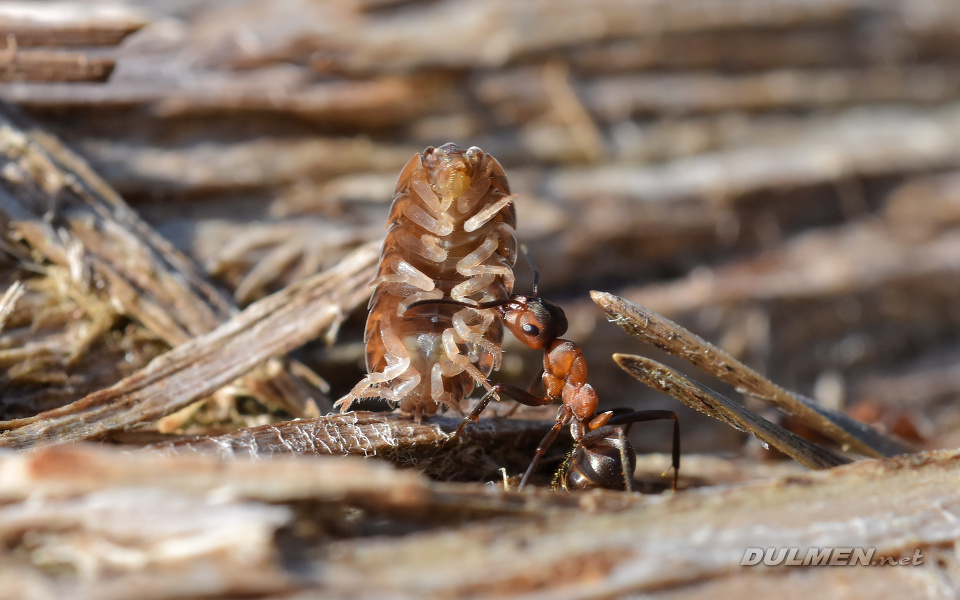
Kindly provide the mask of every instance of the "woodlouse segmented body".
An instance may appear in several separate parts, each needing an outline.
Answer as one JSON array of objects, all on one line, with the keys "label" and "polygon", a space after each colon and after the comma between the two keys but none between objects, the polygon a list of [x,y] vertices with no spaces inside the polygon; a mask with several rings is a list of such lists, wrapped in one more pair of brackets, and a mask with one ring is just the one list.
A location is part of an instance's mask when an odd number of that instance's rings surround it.
[{"label": "woodlouse segmented body", "polygon": [[460,411],[460,402],[478,384],[491,389],[486,377],[499,366],[503,327],[494,310],[433,303],[406,309],[415,302],[445,298],[468,304],[506,299],[511,296],[514,280],[516,212],[503,169],[497,161],[475,146],[465,150],[451,143],[414,155],[401,172],[391,210],[365,331],[367,376],[336,404],[346,411],[354,400],[366,397],[380,397],[419,417],[434,414],[440,405]]}]

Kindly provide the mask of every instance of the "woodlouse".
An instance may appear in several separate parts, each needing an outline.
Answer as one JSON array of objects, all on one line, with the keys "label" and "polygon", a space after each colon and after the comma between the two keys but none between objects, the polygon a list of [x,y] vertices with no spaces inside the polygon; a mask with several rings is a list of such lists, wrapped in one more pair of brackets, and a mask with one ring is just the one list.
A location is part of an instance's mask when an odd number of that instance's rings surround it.
[{"label": "woodlouse", "polygon": [[[380,397],[419,418],[434,414],[441,405],[460,411],[460,402],[478,385],[491,389],[486,377],[500,366],[503,327],[494,310],[468,306],[510,298],[514,283],[516,211],[503,168],[496,159],[476,147],[464,150],[451,142],[415,155],[401,171],[390,213],[380,263],[365,329],[367,376],[335,404],[345,411],[359,398]],[[415,301],[449,299],[463,305],[430,303],[409,309]]]}]

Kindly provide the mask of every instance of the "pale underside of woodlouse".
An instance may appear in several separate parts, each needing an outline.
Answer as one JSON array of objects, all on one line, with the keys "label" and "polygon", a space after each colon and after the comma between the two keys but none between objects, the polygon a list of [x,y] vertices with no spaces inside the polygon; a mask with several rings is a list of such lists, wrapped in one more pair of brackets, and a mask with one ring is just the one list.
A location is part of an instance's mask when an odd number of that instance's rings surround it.
[{"label": "pale underside of woodlouse", "polygon": [[445,298],[468,304],[507,299],[512,292],[514,280],[516,212],[503,169],[495,159],[474,146],[465,150],[451,143],[414,155],[401,172],[391,210],[365,331],[367,376],[336,404],[346,411],[355,400],[368,397],[381,397],[418,419],[444,406],[460,412],[460,402],[478,385],[492,389],[486,377],[500,366],[503,326],[493,309],[477,309],[449,304],[429,303],[409,308],[415,302]]}]

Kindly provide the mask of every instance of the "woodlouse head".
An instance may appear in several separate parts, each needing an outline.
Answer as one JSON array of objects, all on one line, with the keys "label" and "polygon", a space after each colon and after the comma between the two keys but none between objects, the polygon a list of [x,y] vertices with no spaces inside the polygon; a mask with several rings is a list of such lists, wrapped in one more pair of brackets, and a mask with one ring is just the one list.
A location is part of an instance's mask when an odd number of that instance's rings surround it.
[{"label": "woodlouse head", "polygon": [[480,169],[485,153],[479,148],[474,146],[465,150],[453,143],[447,143],[438,147],[428,147],[421,155],[421,162],[426,172],[428,181],[435,192],[443,198],[448,199],[462,196],[469,190]]}]

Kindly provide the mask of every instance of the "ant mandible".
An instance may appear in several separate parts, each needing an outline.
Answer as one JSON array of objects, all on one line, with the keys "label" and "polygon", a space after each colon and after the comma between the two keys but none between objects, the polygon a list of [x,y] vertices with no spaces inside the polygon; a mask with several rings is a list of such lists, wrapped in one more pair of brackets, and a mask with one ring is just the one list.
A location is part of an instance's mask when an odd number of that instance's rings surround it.
[{"label": "ant mandible", "polygon": [[[673,480],[672,489],[676,489],[680,458],[678,419],[676,414],[670,410],[620,411],[607,411],[597,414],[599,399],[593,387],[587,381],[587,365],[580,347],[574,342],[561,338],[569,324],[561,307],[539,297],[537,290],[539,274],[534,268],[533,295],[514,295],[507,299],[469,305],[479,309],[495,309],[506,327],[520,341],[530,348],[544,351],[542,380],[545,394],[541,396],[508,384],[495,384],[463,420],[452,437],[458,437],[469,422],[477,420],[492,398],[504,395],[526,406],[545,406],[560,398],[561,404],[554,425],[537,447],[535,456],[519,484],[518,492],[526,486],[542,457],[564,427],[569,425],[576,445],[558,478],[566,489],[587,489],[599,487],[632,490],[632,476],[635,459],[634,451],[625,437],[624,428],[636,422],[669,419],[674,421],[672,456]],[[426,303],[465,304],[449,299],[436,299],[413,303],[411,307]]]}]

